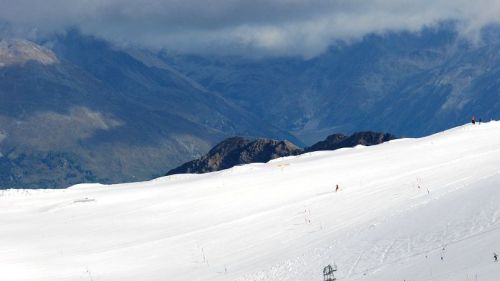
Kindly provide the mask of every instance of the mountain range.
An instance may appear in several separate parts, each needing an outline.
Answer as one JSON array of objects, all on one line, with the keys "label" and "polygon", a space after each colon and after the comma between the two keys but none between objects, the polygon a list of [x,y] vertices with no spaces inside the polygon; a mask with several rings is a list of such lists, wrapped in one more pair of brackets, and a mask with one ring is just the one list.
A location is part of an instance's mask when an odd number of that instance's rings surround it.
[{"label": "mountain range", "polygon": [[397,135],[417,137],[426,135],[470,121],[473,115],[480,116],[485,120],[500,118],[500,83],[499,79],[500,45],[500,27],[492,26],[482,31],[481,39],[474,42],[463,38],[455,30],[452,24],[444,24],[436,28],[426,28],[418,32],[392,32],[368,35],[359,41],[335,44],[321,55],[308,59],[297,57],[251,58],[193,56],[164,54],[163,57],[175,67],[210,90],[218,92],[245,108],[257,113],[265,120],[272,120],[277,126],[290,132],[309,145],[335,132],[350,133],[357,131],[376,131],[391,132]]},{"label": "mountain range", "polygon": [[101,182],[105,183],[148,179],[164,173],[168,168],[190,159],[207,151],[216,141],[234,135],[257,137],[261,136],[294,139],[291,135],[263,121],[254,114],[243,109],[217,94],[206,90],[181,74],[165,69],[146,65],[125,52],[114,49],[109,43],[70,32],[63,37],[59,37],[43,46],[24,40],[2,41],[0,54],[5,53],[5,57],[20,57],[3,64],[0,68],[0,117],[0,187],[62,187],[81,182]]},{"label": "mountain range", "polygon": [[462,38],[450,23],[434,28],[427,28],[417,32],[395,32],[372,34],[352,43],[337,42],[321,55],[312,58],[292,57],[264,57],[185,54],[118,45],[73,30],[33,41],[2,39],[0,47],[0,187],[63,187],[82,182],[112,183],[152,179],[181,164],[201,156],[222,140],[232,136],[289,140],[303,148],[334,133],[350,134],[357,131],[385,131],[401,136],[423,136],[469,121],[472,115],[487,120],[500,118],[500,66],[500,28],[494,26],[484,29],[480,40],[475,42]]}]

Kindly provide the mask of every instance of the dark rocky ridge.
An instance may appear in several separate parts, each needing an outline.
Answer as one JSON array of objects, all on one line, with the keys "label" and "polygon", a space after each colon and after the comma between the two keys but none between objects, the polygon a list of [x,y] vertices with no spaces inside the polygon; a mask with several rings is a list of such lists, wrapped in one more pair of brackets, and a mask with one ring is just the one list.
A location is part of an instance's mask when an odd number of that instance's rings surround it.
[{"label": "dark rocky ridge", "polygon": [[239,137],[233,137],[223,141],[210,150],[207,154],[200,158],[186,163],[177,168],[170,170],[167,175],[183,173],[206,173],[230,168],[237,165],[259,162],[267,162],[273,159],[286,156],[297,155],[303,152],[299,147],[288,141],[283,141],[264,139],[251,140]]},{"label": "dark rocky ridge", "polygon": [[239,137],[235,137],[227,139],[218,144],[205,155],[198,159],[186,163],[176,168],[169,171],[166,175],[189,173],[206,173],[230,168],[239,165],[251,163],[264,163],[276,158],[290,156],[298,155],[309,152],[328,150],[334,150],[346,147],[353,147],[357,145],[363,145],[368,146],[375,145],[398,138],[395,136],[387,133],[367,132],[357,132],[350,136],[339,134],[334,134],[328,137],[324,140],[304,149],[301,149],[289,141],[283,141],[264,139],[251,140]]},{"label": "dark rocky ridge", "polygon": [[309,152],[327,150],[335,150],[340,148],[349,147],[353,147],[357,145],[362,145],[367,146],[379,144],[388,141],[398,138],[393,135],[388,133],[364,132],[358,132],[348,136],[341,134],[334,134],[329,136],[323,141],[321,141],[309,147],[305,148],[304,152]]}]

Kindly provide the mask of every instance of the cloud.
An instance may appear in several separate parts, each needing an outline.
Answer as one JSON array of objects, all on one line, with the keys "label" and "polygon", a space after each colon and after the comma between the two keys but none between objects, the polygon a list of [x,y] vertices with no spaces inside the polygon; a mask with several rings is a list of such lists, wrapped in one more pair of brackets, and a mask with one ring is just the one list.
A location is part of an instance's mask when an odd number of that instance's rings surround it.
[{"label": "cloud", "polygon": [[367,34],[402,30],[417,31],[424,26],[432,26],[441,22],[450,20],[459,22],[460,32],[466,36],[474,37],[484,25],[500,22],[500,2],[496,0],[422,0],[418,1],[400,0],[223,0],[214,1],[194,0],[146,0],[142,1],[130,0],[0,0],[0,20],[9,24],[14,30],[18,29],[37,33],[62,31],[71,26],[78,26],[82,31],[119,42],[166,48],[188,52],[207,52],[237,53],[256,52],[281,55],[294,55],[313,56],[324,50],[328,45],[337,40],[356,40]]}]

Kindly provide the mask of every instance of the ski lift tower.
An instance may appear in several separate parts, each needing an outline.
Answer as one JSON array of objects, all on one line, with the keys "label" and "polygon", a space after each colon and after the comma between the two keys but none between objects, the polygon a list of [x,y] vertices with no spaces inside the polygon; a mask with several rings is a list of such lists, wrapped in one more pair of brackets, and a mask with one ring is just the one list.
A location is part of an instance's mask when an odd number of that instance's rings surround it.
[{"label": "ski lift tower", "polygon": [[334,275],[334,271],[335,273],[337,270],[337,266],[334,264],[333,266],[329,265],[324,268],[323,271],[324,281],[335,281],[337,280]]}]

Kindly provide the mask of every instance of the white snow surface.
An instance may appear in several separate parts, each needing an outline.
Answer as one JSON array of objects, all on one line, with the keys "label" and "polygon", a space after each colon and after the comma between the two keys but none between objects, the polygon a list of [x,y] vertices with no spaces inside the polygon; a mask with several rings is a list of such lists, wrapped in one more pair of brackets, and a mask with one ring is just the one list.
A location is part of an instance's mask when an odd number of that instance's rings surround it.
[{"label": "white snow surface", "polygon": [[[95,184],[75,186],[65,190],[7,190],[0,192],[0,279],[6,281],[22,280],[37,281],[79,280],[106,281],[230,280],[239,281],[262,280],[323,280],[322,268],[330,263],[338,265],[337,280],[410,281],[496,281],[500,280],[500,262],[494,262],[493,253],[500,252],[500,123],[495,121],[478,125],[466,125],[420,139],[401,139],[379,145],[313,153],[278,159],[265,164],[252,164],[203,175],[176,175],[145,182],[107,186]],[[337,183],[341,190],[335,192]]]}]

